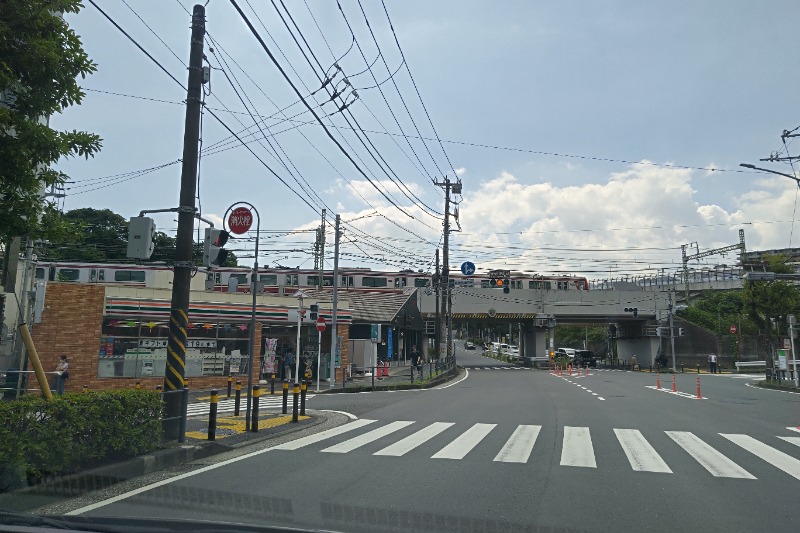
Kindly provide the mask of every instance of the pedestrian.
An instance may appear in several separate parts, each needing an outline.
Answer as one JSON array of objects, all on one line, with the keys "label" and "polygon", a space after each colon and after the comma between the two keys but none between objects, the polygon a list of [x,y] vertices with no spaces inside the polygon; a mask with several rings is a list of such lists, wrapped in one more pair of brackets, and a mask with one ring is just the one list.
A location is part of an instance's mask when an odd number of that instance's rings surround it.
[{"label": "pedestrian", "polygon": [[61,354],[59,358],[59,362],[56,368],[57,376],[57,395],[63,395],[65,387],[65,383],[69,376],[69,366],[66,355]]},{"label": "pedestrian", "polygon": [[710,372],[711,374],[717,373],[717,356],[713,353],[711,353],[708,357]]},{"label": "pedestrian", "polygon": [[634,354],[631,359],[631,366],[632,370],[637,371],[639,370],[639,365],[637,356]]},{"label": "pedestrian", "polygon": [[412,376],[414,369],[420,370],[420,358],[419,354],[415,345],[412,344],[411,353]]},{"label": "pedestrian", "polygon": [[284,359],[285,370],[285,374],[286,378],[284,379],[293,379],[294,375],[294,354],[291,352],[287,352]]}]

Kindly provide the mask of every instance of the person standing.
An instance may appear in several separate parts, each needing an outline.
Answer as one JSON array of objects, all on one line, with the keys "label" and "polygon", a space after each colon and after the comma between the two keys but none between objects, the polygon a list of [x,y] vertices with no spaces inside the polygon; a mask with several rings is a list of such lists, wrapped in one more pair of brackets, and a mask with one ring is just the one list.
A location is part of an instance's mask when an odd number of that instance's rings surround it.
[{"label": "person standing", "polygon": [[69,366],[66,355],[61,354],[59,358],[59,362],[56,368],[57,376],[57,395],[63,395],[65,387],[65,383],[69,376]]},{"label": "person standing", "polygon": [[421,372],[420,361],[420,357],[417,351],[416,345],[412,345],[411,353],[412,376],[415,369]]},{"label": "person standing", "polygon": [[285,379],[290,379],[290,380],[294,378],[294,355],[291,351],[286,353],[284,361],[285,369]]},{"label": "person standing", "polygon": [[711,354],[710,354],[708,359],[709,361],[710,373],[715,374],[713,373],[717,373],[717,356],[713,353]]}]

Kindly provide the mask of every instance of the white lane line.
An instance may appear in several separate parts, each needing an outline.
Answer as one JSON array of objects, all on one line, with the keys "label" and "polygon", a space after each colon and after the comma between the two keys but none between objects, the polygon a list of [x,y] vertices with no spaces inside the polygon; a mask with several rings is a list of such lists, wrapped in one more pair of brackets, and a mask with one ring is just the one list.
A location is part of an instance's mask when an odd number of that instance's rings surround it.
[{"label": "white lane line", "polygon": [[756,479],[755,477],[709,445],[690,432],[672,431],[666,431],[665,433],[695,459],[709,472],[716,477],[723,477],[747,479]]},{"label": "white lane line", "polygon": [[797,446],[800,446],[800,437],[788,437],[778,436],[778,438],[791,443]]},{"label": "white lane line", "polygon": [[671,469],[667,465],[648,441],[644,437],[639,430],[631,429],[615,429],[614,430],[616,436],[626,455],[633,470],[638,471],[672,473]]},{"label": "white lane line", "polygon": [[798,427],[786,427],[786,429],[792,431],[800,433],[800,426],[796,426]]},{"label": "white lane line", "polygon": [[598,394],[593,392],[592,393],[593,396],[598,396]]},{"label": "white lane line", "polygon": [[604,402],[605,398],[601,397],[600,397],[598,395],[598,400],[603,400]]},{"label": "white lane line", "polygon": [[287,443],[281,444],[272,448],[276,450],[295,450],[308,445],[354,430],[375,422],[375,420],[365,419],[361,419],[356,421],[295,440]]},{"label": "white lane line", "polygon": [[465,368],[464,367],[465,372],[465,376],[461,379],[455,382],[439,387],[438,387],[433,390],[442,390],[458,384],[465,380],[469,377],[469,369]]},{"label": "white lane line", "polygon": [[373,455],[386,456],[401,456],[418,447],[447,429],[455,424],[454,423],[434,422],[426,427],[385,448],[374,453]]},{"label": "white lane line", "polygon": [[414,423],[413,421],[396,421],[376,429],[321,450],[322,452],[333,453],[347,453],[406,427]]},{"label": "white lane line", "polygon": [[595,458],[590,433],[588,427],[578,427],[564,426],[564,434],[562,446],[562,451],[560,464],[564,466],[570,466],[596,468]]},{"label": "white lane line", "polygon": [[477,423],[470,428],[438,452],[432,456],[432,458],[455,459],[461,459],[469,453],[488,433],[496,427],[496,424],[487,424]]},{"label": "white lane line", "polygon": [[726,434],[720,433],[720,435],[779,469],[790,475],[800,481],[800,460],[763,443],[755,438],[742,434]]},{"label": "white lane line", "polygon": [[526,463],[531,453],[541,429],[541,425],[519,425],[500,451],[493,461],[499,462]]}]

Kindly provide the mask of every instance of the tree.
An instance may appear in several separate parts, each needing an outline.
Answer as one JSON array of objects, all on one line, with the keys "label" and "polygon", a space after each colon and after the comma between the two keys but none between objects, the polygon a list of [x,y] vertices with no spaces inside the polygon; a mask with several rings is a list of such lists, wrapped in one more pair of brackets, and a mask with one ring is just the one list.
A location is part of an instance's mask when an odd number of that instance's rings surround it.
[{"label": "tree", "polygon": [[39,218],[54,208],[42,195],[42,189],[65,182],[69,178],[64,173],[49,167],[63,157],[80,156],[87,158],[99,152],[102,140],[95,134],[76,131],[56,131],[49,127],[49,117],[71,106],[80,104],[84,95],[75,79],[79,76],[83,78],[96,70],[96,66],[84,51],[80,39],[62,18],[62,13],[77,13],[83,6],[79,0],[4,0],[0,9],[0,221],[0,242],[9,242],[12,237],[25,235],[39,237],[48,237],[60,222],[58,217]]}]

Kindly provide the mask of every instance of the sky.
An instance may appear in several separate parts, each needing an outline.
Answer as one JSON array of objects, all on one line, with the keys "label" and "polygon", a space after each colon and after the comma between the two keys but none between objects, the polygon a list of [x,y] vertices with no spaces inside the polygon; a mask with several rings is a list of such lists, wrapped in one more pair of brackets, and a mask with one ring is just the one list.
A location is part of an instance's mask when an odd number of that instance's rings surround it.
[{"label": "sky", "polygon": [[[332,267],[334,214],[344,221],[340,265],[429,271],[441,242],[444,193],[434,182],[461,180],[463,187],[450,211],[459,215],[450,238],[452,267],[471,260],[480,272],[499,268],[549,274],[571,273],[597,279],[630,275],[646,276],[680,267],[682,244],[692,253],[737,244],[740,228],[751,251],[800,245],[800,227],[795,228],[798,187],[786,177],[740,168],[742,162],[792,174],[787,162],[758,162],[772,155],[800,155],[800,146],[780,134],[800,126],[797,108],[796,27],[800,4],[792,0],[618,1],[548,1],[302,0],[236,1],[276,60],[272,60],[229,0],[210,0],[206,7],[207,37],[204,50],[211,73],[205,92],[198,197],[200,212],[219,226],[228,207],[241,200],[254,204],[261,218],[260,265],[310,268],[321,208],[327,208],[326,268]],[[81,13],[67,17],[99,70],[79,83],[87,95],[82,104],[51,118],[53,128],[93,131],[103,138],[103,151],[91,160],[65,159],[58,166],[70,176],[62,208],[107,208],[129,218],[143,210],[176,207],[180,182],[192,2],[177,0],[95,0],[98,6],[163,66],[163,71],[87,0]],[[246,264],[252,264],[253,236],[229,244]],[[699,268],[737,262],[730,252],[690,263]],[[172,234],[178,225],[171,214],[154,214],[158,229]],[[226,124],[249,147],[230,137]]]}]

